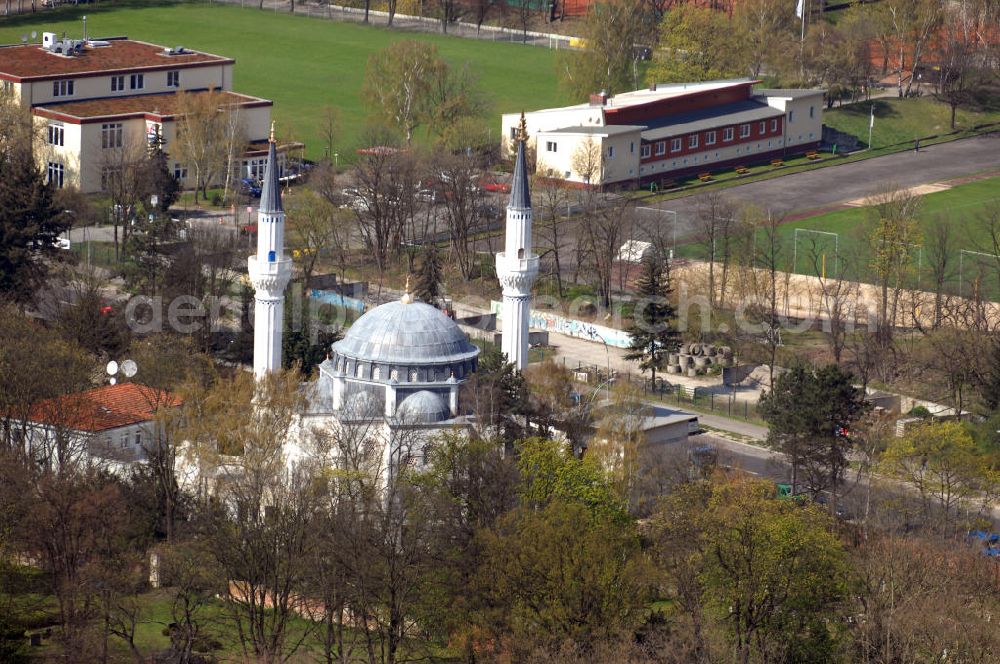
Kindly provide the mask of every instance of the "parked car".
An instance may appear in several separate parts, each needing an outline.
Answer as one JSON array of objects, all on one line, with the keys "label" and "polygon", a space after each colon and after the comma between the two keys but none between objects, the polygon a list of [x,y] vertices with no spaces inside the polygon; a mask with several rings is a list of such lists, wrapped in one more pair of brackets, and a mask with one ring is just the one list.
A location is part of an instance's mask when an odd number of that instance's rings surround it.
[{"label": "parked car", "polygon": [[441,198],[437,191],[433,189],[421,189],[415,193],[415,199],[421,202],[434,204],[435,203],[441,202]]},{"label": "parked car", "polygon": [[496,193],[510,193],[510,185],[491,178],[485,178],[480,181],[480,185],[483,190]]},{"label": "parked car", "polygon": [[248,195],[254,198],[259,198],[262,192],[260,184],[257,180],[250,178],[245,178],[241,180],[241,193]]}]

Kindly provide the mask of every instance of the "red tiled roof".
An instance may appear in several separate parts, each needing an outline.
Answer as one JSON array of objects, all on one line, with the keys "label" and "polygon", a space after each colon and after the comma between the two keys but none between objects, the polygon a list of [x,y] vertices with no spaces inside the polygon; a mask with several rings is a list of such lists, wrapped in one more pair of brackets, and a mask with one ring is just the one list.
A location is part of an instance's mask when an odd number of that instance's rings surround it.
[{"label": "red tiled roof", "polygon": [[[181,100],[181,93],[172,92],[120,97],[112,97],[54,104],[35,107],[33,111],[39,116],[71,121],[94,121],[110,117],[135,116],[145,116],[158,121],[177,115]],[[236,105],[243,107],[262,106],[271,106],[274,102],[260,98],[227,91],[215,91],[220,97],[220,107]],[[182,93],[197,95],[209,94],[207,90]]]},{"label": "red tiled roof", "polygon": [[44,400],[33,405],[29,414],[30,421],[39,424],[66,427],[76,430],[94,433],[152,420],[158,408],[180,406],[183,400],[174,394],[135,383],[124,383],[104,386],[54,399]]},{"label": "red tiled roof", "polygon": [[81,55],[65,56],[51,53],[38,44],[21,44],[0,47],[0,77],[17,81],[30,80],[41,80],[68,76],[101,75],[139,70],[183,68],[208,64],[235,63],[232,59],[200,52],[189,52],[186,48],[184,54],[166,55],[164,47],[144,42],[124,39],[108,40],[109,45],[85,48]]}]

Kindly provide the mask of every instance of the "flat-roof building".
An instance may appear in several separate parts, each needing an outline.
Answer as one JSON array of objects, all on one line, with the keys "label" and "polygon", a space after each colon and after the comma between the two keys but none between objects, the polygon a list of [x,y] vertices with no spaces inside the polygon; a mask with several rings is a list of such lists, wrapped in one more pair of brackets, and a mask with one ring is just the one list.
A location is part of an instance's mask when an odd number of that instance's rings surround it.
[{"label": "flat-roof building", "polygon": [[[603,93],[592,95],[588,103],[525,113],[528,132],[536,152],[536,173],[582,186],[635,186],[672,179],[680,175],[697,173],[804,152],[819,147],[822,135],[823,90],[754,90],[757,81],[747,79],[686,84],[655,85],[645,89],[609,96]],[[520,118],[519,112],[502,115],[503,149],[508,152]]]},{"label": "flat-roof building", "polygon": [[219,91],[221,109],[238,110],[239,131],[248,144],[240,157],[241,177],[261,177],[271,121],[272,101],[231,91],[234,59],[181,47],[170,48],[122,37],[77,40],[60,38],[48,31],[42,35],[42,42],[0,46],[0,92],[12,96],[17,104],[30,112],[44,144],[37,156],[50,181],[58,187],[73,186],[87,193],[104,190],[111,162],[110,150],[161,141],[175,176],[187,187],[196,184],[189,168],[171,155],[171,146],[176,139],[176,121],[181,111],[181,92],[196,95]]}]

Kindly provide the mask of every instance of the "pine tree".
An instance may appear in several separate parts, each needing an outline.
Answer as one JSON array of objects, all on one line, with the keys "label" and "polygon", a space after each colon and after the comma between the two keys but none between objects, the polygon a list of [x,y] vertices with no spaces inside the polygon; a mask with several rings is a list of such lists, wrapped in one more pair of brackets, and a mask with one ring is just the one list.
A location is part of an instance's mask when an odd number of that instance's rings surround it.
[{"label": "pine tree", "polygon": [[678,349],[680,337],[675,324],[675,310],[669,299],[672,290],[670,281],[669,264],[658,254],[651,252],[644,257],[642,263],[643,272],[637,282],[637,305],[633,315],[633,325],[627,329],[631,339],[629,351],[624,358],[638,360],[642,371],[650,370],[654,389],[656,382],[656,370],[662,363],[663,354]]},{"label": "pine tree", "polygon": [[424,246],[420,269],[418,273],[414,290],[415,297],[422,301],[435,306],[438,298],[441,294],[442,269],[440,257],[437,246],[432,243],[428,243]]},{"label": "pine tree", "polygon": [[53,191],[35,162],[30,147],[14,143],[0,153],[0,298],[22,303],[29,301],[47,273],[48,259],[60,257],[54,242],[71,226],[71,219],[53,203]]}]

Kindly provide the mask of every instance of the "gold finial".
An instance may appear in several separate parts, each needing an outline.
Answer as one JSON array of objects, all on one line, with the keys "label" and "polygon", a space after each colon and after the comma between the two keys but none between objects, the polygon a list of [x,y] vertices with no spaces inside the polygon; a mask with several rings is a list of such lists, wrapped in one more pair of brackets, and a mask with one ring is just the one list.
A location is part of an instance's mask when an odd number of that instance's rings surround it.
[{"label": "gold finial", "polygon": [[412,303],[413,299],[410,293],[410,277],[411,276],[407,275],[404,289],[404,293],[401,298],[401,302],[405,304]]},{"label": "gold finial", "polygon": [[270,135],[269,140],[271,143],[275,143],[275,124],[273,120],[272,121],[270,131]]},{"label": "gold finial", "polygon": [[522,110],[520,119],[518,140],[522,142],[526,142],[528,136],[527,135],[526,121],[524,112]]}]

